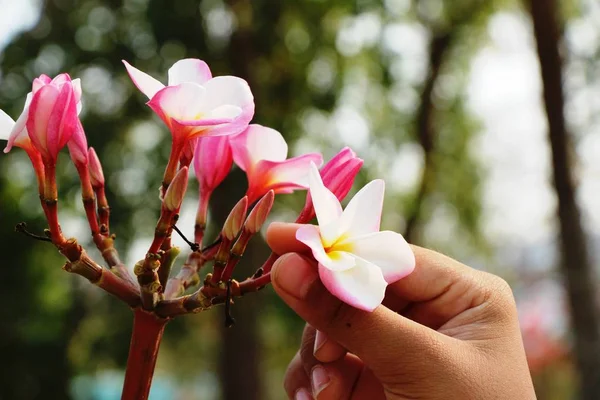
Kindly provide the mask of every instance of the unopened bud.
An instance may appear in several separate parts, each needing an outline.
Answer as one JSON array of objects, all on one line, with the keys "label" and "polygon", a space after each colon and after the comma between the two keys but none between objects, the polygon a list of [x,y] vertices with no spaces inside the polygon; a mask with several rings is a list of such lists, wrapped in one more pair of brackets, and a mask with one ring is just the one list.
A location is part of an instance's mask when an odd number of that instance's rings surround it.
[{"label": "unopened bud", "polygon": [[103,187],[105,184],[105,179],[103,174],[103,170],[99,159],[94,149],[91,146],[88,150],[88,167],[90,175],[91,182],[93,187],[97,188],[98,187]]},{"label": "unopened bud", "polygon": [[173,180],[170,184],[165,194],[163,202],[163,206],[168,210],[173,212],[179,209],[181,205],[187,188],[188,182],[188,169],[189,168],[185,167],[180,169]]},{"label": "unopened bud", "polygon": [[245,195],[235,206],[231,211],[225,222],[223,228],[222,233],[225,238],[230,241],[234,239],[239,233],[243,225],[246,216],[248,205],[248,199]]},{"label": "unopened bud", "polygon": [[363,160],[357,157],[355,153],[349,147],[345,147],[335,156],[321,169],[320,173],[324,185],[337,197],[339,201],[343,200],[350,190],[356,176],[363,164]]},{"label": "unopened bud", "polygon": [[248,232],[253,234],[259,231],[264,223],[270,212],[272,208],[274,200],[274,192],[275,191],[271,190],[261,198],[250,213],[245,223],[245,228]]}]

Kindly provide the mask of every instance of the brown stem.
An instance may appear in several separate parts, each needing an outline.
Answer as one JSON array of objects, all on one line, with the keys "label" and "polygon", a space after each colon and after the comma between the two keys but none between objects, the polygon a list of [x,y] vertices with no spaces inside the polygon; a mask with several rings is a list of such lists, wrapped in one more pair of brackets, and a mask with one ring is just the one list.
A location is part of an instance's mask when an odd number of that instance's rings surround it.
[{"label": "brown stem", "polygon": [[149,394],[157,358],[158,352],[165,326],[168,320],[157,317],[158,316],[138,308],[134,310],[134,319],[129,352],[122,395],[121,400],[146,400]]},{"label": "brown stem", "polygon": [[132,307],[137,307],[140,303],[139,291],[136,286],[132,283],[119,278],[113,273],[103,268],[92,260],[74,238],[65,241],[59,249],[62,254],[70,260],[63,268],[66,271],[80,275],[87,279],[92,283],[125,302]]},{"label": "brown stem", "polygon": [[109,235],[110,233],[110,228],[109,224],[110,216],[110,208],[106,197],[105,190],[105,186],[101,186],[94,189],[96,194],[97,200],[97,210],[99,218],[100,223],[103,230],[102,234]]},{"label": "brown stem", "polygon": [[92,236],[99,234],[99,225],[95,207],[96,203],[95,194],[91,183],[90,176],[87,164],[82,164],[76,163],[76,167],[80,177],[82,192],[82,200],[87,219],[91,230]]},{"label": "brown stem", "polygon": [[164,174],[162,186],[162,195],[164,196],[168,187],[174,178],[178,170],[179,160],[184,147],[184,144],[179,140],[174,140],[172,144],[171,152],[169,160],[166,168]]},{"label": "brown stem", "polygon": [[52,163],[44,163],[45,174],[44,193],[41,199],[43,208],[46,215],[52,241],[55,245],[59,246],[66,241],[60,229],[58,218],[58,209],[57,205],[58,201],[58,196],[56,182],[56,165]]}]

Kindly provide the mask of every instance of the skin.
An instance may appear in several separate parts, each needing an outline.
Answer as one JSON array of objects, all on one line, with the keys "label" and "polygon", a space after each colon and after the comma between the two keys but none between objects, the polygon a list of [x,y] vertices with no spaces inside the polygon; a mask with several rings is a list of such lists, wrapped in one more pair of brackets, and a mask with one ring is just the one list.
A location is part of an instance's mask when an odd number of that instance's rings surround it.
[{"label": "skin", "polygon": [[344,400],[413,399],[487,399],[527,400],[536,398],[526,360],[512,291],[507,283],[497,276],[473,269],[434,251],[412,246],[416,259],[416,270],[408,277],[388,286],[384,303],[371,313],[355,309],[332,296],[319,281],[316,263],[307,247],[295,239],[295,233],[300,225],[275,223],[268,228],[267,240],[273,251],[282,255],[272,268],[272,283],[277,294],[307,323],[299,350],[289,365],[283,385],[290,399]]}]

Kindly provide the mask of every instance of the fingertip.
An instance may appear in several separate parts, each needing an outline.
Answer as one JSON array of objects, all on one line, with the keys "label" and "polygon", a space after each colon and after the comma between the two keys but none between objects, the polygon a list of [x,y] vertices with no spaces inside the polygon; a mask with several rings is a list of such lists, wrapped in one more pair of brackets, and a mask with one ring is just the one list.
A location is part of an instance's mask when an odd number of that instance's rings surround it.
[{"label": "fingertip", "polygon": [[308,248],[296,239],[296,231],[302,226],[301,224],[291,223],[273,222],[268,226],[266,234],[266,239],[269,246],[276,254],[284,254],[290,252],[306,252]]},{"label": "fingertip", "polygon": [[274,264],[271,273],[272,283],[275,290],[280,297],[293,308],[291,301],[303,301],[306,297],[309,290],[313,283],[318,279],[318,275],[316,267],[312,262],[296,253],[287,253],[280,257]]}]

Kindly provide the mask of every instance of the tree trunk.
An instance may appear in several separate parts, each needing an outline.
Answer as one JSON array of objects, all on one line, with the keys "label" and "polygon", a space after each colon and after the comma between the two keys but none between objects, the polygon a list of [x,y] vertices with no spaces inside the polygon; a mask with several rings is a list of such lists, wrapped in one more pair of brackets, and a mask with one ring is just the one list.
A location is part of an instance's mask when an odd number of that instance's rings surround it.
[{"label": "tree trunk", "polygon": [[418,241],[417,234],[417,228],[422,216],[424,200],[432,190],[435,177],[434,153],[435,137],[433,122],[434,107],[433,100],[433,92],[442,67],[444,62],[445,55],[450,47],[453,31],[450,31],[434,36],[429,47],[429,72],[425,83],[421,93],[421,101],[417,112],[416,125],[418,141],[422,149],[424,158],[424,163],[419,187],[413,205],[412,210],[407,218],[404,233],[406,240],[411,243]]},{"label": "tree trunk", "polygon": [[577,203],[575,197],[575,188],[569,162],[569,144],[564,113],[564,95],[562,85],[562,65],[559,49],[560,34],[557,4],[555,0],[528,0],[533,23],[543,83],[543,94],[549,129],[549,140],[551,144],[554,186],[558,199],[558,216],[560,225],[561,269],[566,284],[574,334],[574,354],[580,373],[582,399],[600,399],[600,334],[598,313],[596,307],[595,285],[596,279],[591,263]]}]

